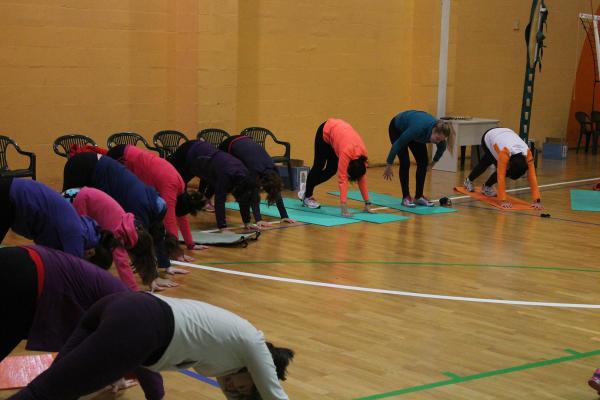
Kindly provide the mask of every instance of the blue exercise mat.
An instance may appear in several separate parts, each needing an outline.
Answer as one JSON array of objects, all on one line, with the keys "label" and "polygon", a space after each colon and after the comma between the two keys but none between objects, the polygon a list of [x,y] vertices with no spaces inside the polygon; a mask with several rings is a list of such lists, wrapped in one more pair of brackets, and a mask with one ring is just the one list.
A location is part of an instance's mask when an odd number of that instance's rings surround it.
[{"label": "blue exercise mat", "polygon": [[[288,209],[288,217],[297,221],[324,226],[328,227],[349,224],[361,222],[359,220],[355,219],[316,213],[303,211],[294,209]],[[276,206],[272,206],[270,207],[261,202],[260,207],[261,214],[266,216],[281,217]],[[234,210],[239,210],[239,204],[236,202],[226,202],[226,208]]]},{"label": "blue exercise mat", "polygon": [[600,211],[600,191],[588,190],[573,189],[570,191],[571,203],[571,209],[578,211],[591,211],[596,212]]},{"label": "blue exercise mat", "polygon": [[[419,206],[413,208],[402,206],[402,199],[388,195],[369,192],[369,196],[370,200],[373,204],[420,215],[443,214],[456,212],[458,210],[451,208],[437,206],[433,207]],[[348,198],[354,200],[363,201],[362,196],[359,191],[348,191]],[[339,192],[328,192],[328,193],[339,197]]]},{"label": "blue exercise mat", "polygon": [[[397,214],[383,213],[379,212],[375,213],[371,213],[363,212],[362,210],[349,208],[349,212],[352,212],[352,217],[346,217],[362,221],[381,224],[382,223],[401,221],[409,219],[409,217],[403,216]],[[302,206],[302,204],[299,200],[290,198],[284,198],[284,204],[289,213],[290,209],[313,213],[335,216],[340,216],[340,206],[321,205],[321,207],[317,209],[312,209]]]}]

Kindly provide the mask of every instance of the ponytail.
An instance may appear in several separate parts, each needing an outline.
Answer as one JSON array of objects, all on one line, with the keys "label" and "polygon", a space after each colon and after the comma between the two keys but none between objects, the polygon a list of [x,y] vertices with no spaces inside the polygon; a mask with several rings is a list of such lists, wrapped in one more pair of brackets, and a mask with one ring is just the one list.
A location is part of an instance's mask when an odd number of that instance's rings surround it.
[{"label": "ponytail", "polygon": [[91,262],[106,270],[109,269],[113,262],[113,257],[112,252],[119,244],[118,240],[114,237],[113,233],[107,230],[102,229],[100,232],[100,238],[97,245],[94,249],[95,251],[93,256],[88,260]]},{"label": "ponytail", "polygon": [[128,250],[128,252],[132,261],[132,266],[136,273],[138,273],[142,281],[146,285],[150,285],[159,276],[157,268],[156,258],[154,250],[154,243],[152,237],[148,231],[140,225],[136,224],[136,229],[138,238],[136,244]]},{"label": "ponytail", "polygon": [[446,147],[450,154],[454,154],[453,153],[454,144],[456,139],[456,134],[453,126],[450,122],[444,121],[439,121],[436,125],[436,129],[446,138],[447,145]]}]

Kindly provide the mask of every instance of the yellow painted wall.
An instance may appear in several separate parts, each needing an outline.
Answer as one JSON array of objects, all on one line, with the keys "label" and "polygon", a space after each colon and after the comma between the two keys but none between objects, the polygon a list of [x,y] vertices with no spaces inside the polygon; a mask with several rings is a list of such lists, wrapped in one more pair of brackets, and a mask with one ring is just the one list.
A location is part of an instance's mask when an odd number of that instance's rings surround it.
[{"label": "yellow painted wall", "polygon": [[[501,119],[501,124],[518,132],[524,79],[526,56],[524,34],[531,10],[531,1],[515,0],[492,1],[470,0],[453,0],[452,8],[454,29],[450,40],[456,44],[451,49],[456,53],[449,77],[449,91],[447,110],[449,114],[478,116]],[[530,136],[541,142],[547,136],[565,137],[571,94],[578,54],[583,33],[579,27],[578,12],[589,12],[589,2],[584,0],[546,0],[549,11],[548,27],[542,64],[542,71],[536,73]]]},{"label": "yellow painted wall", "polygon": [[[388,148],[387,127],[393,114],[413,107],[436,113],[440,14],[440,0],[305,0],[301,1],[273,0],[16,0],[0,4],[0,133],[14,137],[24,148],[38,153],[40,180],[59,178],[65,161],[52,153],[51,142],[62,133],[78,132],[89,135],[104,146],[107,135],[117,131],[136,131],[149,138],[160,129],[179,129],[192,138],[203,127],[221,127],[235,134],[248,125],[267,126],[282,139],[292,142],[293,157],[312,162],[312,145],[315,129],[329,116],[346,119],[364,136],[373,165],[384,161]],[[505,125],[517,129],[524,69],[523,31],[529,14],[530,1],[453,0],[450,31],[448,113],[500,118]],[[547,0],[550,11],[548,39],[543,72],[537,76],[532,127],[533,137],[564,135],[578,48],[577,12],[586,11],[586,0]],[[521,29],[512,30],[517,19]]]}]

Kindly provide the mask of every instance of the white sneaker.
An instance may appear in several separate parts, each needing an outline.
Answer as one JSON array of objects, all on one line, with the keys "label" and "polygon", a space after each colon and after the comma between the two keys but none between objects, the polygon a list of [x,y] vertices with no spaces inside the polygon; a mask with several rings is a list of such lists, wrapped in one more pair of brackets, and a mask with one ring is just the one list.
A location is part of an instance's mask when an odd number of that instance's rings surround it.
[{"label": "white sneaker", "polygon": [[426,197],[423,196],[415,200],[415,204],[420,206],[433,207],[434,205],[434,203],[428,200]]},{"label": "white sneaker", "polygon": [[307,208],[315,209],[320,208],[320,204],[313,198],[315,197],[310,197],[308,198],[304,198],[302,201],[304,207],[309,207]]},{"label": "white sneaker", "polygon": [[304,198],[305,191],[301,190],[302,191],[298,191],[297,194],[298,198],[301,200],[305,199]]},{"label": "white sneaker", "polygon": [[403,206],[411,208],[417,207],[416,206],[411,197],[404,197],[402,201],[402,206]]},{"label": "white sneaker", "polygon": [[482,185],[482,187],[481,191],[485,196],[490,197],[495,197],[497,194],[494,188],[491,186]]},{"label": "white sneaker", "polygon": [[470,192],[474,192],[474,185],[472,181],[467,177],[464,182],[463,184],[464,188],[465,188]]}]

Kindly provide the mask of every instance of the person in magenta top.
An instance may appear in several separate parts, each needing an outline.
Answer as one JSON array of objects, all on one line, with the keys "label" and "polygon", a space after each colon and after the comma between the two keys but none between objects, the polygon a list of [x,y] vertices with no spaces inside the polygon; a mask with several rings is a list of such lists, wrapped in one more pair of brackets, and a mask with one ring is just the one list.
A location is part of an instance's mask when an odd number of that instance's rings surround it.
[{"label": "person in magenta top", "polygon": [[[170,162],[150,152],[132,145],[117,145],[109,150],[107,155],[120,162],[143,182],[156,189],[167,204],[167,209],[163,222],[168,233],[178,238],[178,231],[181,231],[183,238],[188,249],[193,250],[200,250],[207,247],[198,245],[193,240],[187,214],[195,215],[206,204],[206,198],[197,192],[187,193],[186,184],[178,172]],[[191,261],[191,258],[185,258],[184,261]]]},{"label": "person in magenta top", "polygon": [[348,182],[357,182],[365,204],[365,211],[370,212],[370,204],[366,181],[367,153],[366,147],[360,135],[346,122],[340,119],[331,118],[319,126],[315,139],[315,153],[313,165],[307,177],[306,190],[297,194],[302,201],[304,206],[311,208],[319,208],[320,204],[313,197],[314,187],[328,180],[337,173],[339,186],[341,206],[341,212],[343,216],[350,216],[347,207]]},{"label": "person in magenta top", "polygon": [[111,197],[102,191],[91,187],[69,189],[63,193],[63,197],[70,201],[79,215],[92,217],[102,228],[113,233],[119,244],[113,251],[113,259],[120,278],[131,290],[138,291],[138,286],[135,280],[131,266],[140,274],[143,283],[150,285],[158,276],[152,237],[142,225],[136,221],[133,214],[125,212],[121,206]]}]

